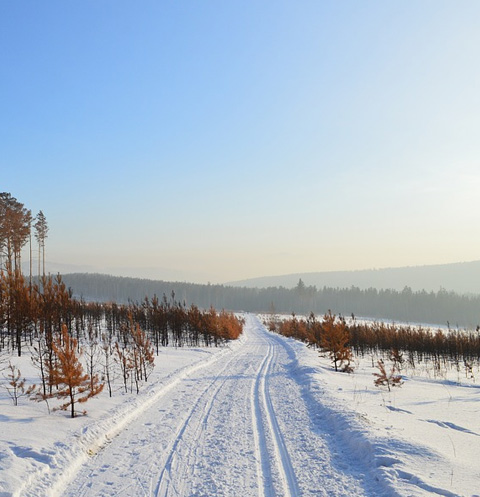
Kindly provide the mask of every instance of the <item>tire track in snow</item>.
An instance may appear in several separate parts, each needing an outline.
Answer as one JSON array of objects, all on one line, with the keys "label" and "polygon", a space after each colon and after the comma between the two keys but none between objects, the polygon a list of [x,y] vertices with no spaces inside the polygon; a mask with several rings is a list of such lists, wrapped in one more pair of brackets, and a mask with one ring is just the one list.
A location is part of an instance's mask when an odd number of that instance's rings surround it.
[{"label": "tire track in snow", "polygon": [[[294,470],[277,419],[268,388],[268,378],[272,373],[275,360],[277,356],[276,349],[278,345],[273,339],[260,332],[254,337],[260,342],[256,348],[261,354],[266,345],[266,352],[252,377],[252,385],[249,390],[252,428],[256,466],[258,493],[260,497],[275,497],[277,493],[274,483],[274,477],[280,483],[279,490],[286,496],[295,496],[300,494]],[[179,427],[168,448],[164,464],[153,493],[156,497],[179,496],[188,495],[189,489],[181,484],[192,480],[190,473],[198,460],[197,448],[205,433],[215,404],[223,391],[225,384],[231,379],[225,373],[237,359],[242,358],[246,351],[239,350],[230,357],[228,361],[203,390]],[[177,458],[182,443],[188,444],[187,453]],[[251,350],[250,356],[255,355]]]},{"label": "tire track in snow", "polygon": [[253,435],[255,447],[256,462],[257,478],[259,497],[269,497],[273,495],[272,478],[266,439],[265,433],[262,422],[262,413],[260,399],[260,383],[264,368],[269,356],[267,352],[256,373],[255,379],[252,385],[251,396],[251,406],[253,431]]},{"label": "tire track in snow", "polygon": [[[300,494],[295,474],[275,412],[268,387],[268,378],[272,373],[272,365],[277,356],[275,342],[267,336],[268,347],[267,352],[258,370],[252,389],[252,416],[254,428],[254,435],[257,457],[257,473],[259,485],[259,496],[268,497],[276,495],[273,485],[266,433],[267,430],[271,437],[273,453],[285,496],[292,496]],[[263,412],[266,426],[263,425],[262,412]]]},{"label": "tire track in snow", "polygon": [[[186,417],[179,427],[167,450],[167,456],[153,493],[157,497],[167,497],[171,488],[175,496],[183,496],[182,489],[175,488],[174,483],[171,477],[175,462],[175,457],[177,454],[179,445],[184,439],[185,432],[192,429],[195,433],[194,440],[198,440],[198,433],[204,430],[208,422],[214,402],[223,386],[227,382],[228,376],[224,373],[241,352],[236,350],[226,363],[204,389],[198,397],[196,401]],[[194,421],[194,418],[201,409],[205,414],[198,419]],[[222,376],[226,376],[220,382],[219,380]],[[216,383],[220,383],[214,388],[213,387]],[[180,478],[181,481],[185,481],[185,478]],[[176,476],[175,480],[180,479]]]}]

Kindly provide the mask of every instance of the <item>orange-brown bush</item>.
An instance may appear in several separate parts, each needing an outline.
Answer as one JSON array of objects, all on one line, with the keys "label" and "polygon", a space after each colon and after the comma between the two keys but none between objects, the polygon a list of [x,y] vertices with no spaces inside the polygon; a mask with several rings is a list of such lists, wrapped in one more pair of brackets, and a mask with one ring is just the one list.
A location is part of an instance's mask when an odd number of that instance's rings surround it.
[{"label": "orange-brown bush", "polygon": [[284,336],[289,337],[305,342],[308,346],[312,346],[320,349],[327,353],[332,361],[336,372],[339,368],[343,371],[348,372],[352,372],[351,362],[353,358],[350,346],[350,333],[343,318],[338,318],[329,311],[324,316],[322,320],[318,321],[312,312],[307,319],[299,319],[293,314],[291,319],[280,322],[278,326],[278,332]]}]

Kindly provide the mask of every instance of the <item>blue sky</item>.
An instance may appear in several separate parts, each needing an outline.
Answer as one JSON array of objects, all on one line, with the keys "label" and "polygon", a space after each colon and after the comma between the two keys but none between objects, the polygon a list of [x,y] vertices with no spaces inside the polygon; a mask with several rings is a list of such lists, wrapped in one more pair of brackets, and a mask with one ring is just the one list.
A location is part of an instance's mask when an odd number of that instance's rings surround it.
[{"label": "blue sky", "polygon": [[480,3],[473,1],[375,1],[249,2],[231,1],[179,2],[82,1],[0,2],[0,137],[0,191],[8,191],[35,213],[42,209],[51,227],[46,251],[50,262],[88,266],[112,272],[202,282],[221,282],[250,277],[297,272],[431,264],[480,259],[479,218],[476,207],[480,190],[480,48]]}]

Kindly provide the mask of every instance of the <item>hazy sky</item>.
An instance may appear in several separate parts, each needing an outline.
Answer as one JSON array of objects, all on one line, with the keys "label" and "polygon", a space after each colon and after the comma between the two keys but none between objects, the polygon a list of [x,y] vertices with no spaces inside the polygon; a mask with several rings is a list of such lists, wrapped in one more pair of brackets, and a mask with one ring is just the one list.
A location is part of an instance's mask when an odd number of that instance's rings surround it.
[{"label": "hazy sky", "polygon": [[9,192],[34,212],[43,209],[50,227],[47,249],[48,261],[106,268],[160,268],[152,276],[202,282],[222,282],[250,277],[298,272],[432,264],[480,259],[480,1],[277,1],[234,1],[83,0],[79,2],[24,0],[0,2],[0,190]]}]

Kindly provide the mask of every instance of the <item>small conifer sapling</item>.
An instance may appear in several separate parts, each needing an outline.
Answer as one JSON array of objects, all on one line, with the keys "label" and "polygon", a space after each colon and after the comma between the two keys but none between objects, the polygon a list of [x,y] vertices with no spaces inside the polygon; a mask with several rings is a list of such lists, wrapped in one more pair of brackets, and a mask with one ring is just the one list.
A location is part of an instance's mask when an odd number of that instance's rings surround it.
[{"label": "small conifer sapling", "polygon": [[372,373],[376,378],[374,381],[375,386],[379,387],[382,386],[387,386],[389,392],[392,387],[400,387],[403,383],[401,375],[397,374],[397,368],[394,362],[389,372],[387,372],[384,361],[380,358],[377,362],[378,373]]},{"label": "small conifer sapling", "polygon": [[83,371],[83,367],[80,361],[80,357],[82,350],[77,348],[78,343],[76,339],[70,337],[66,325],[63,325],[61,335],[55,339],[52,345],[58,360],[54,368],[50,373],[53,383],[59,388],[52,393],[52,397],[60,399],[66,399],[66,402],[56,409],[67,410],[70,406],[71,413],[71,417],[75,418],[75,404],[85,402],[102,391],[104,384],[101,383],[97,375],[92,378]]}]

